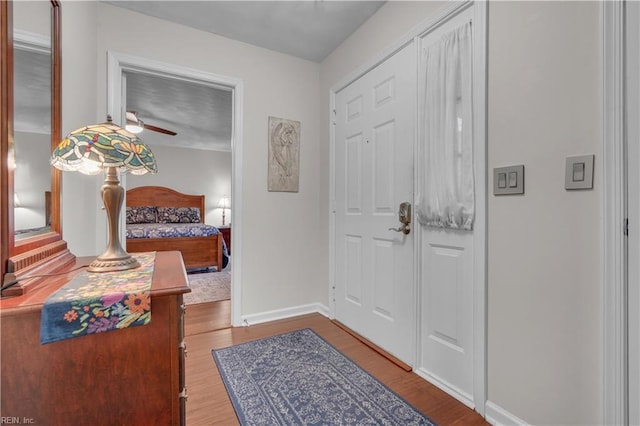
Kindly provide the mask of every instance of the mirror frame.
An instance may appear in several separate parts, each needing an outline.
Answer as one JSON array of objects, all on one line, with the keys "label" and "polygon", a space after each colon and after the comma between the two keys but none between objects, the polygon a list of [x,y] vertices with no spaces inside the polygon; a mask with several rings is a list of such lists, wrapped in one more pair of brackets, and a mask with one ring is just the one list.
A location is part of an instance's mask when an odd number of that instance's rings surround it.
[{"label": "mirror frame", "polygon": [[[13,82],[13,7],[11,1],[3,1],[0,5],[2,32],[0,36],[2,63],[1,75],[2,111],[0,115],[0,124],[1,140],[0,155],[2,159],[0,167],[0,233],[3,237],[0,246],[0,255],[3,284],[13,281],[16,277],[51,273],[61,269],[75,261],[75,257],[70,253],[62,236],[61,211],[61,171],[51,167],[51,228],[50,232],[16,241],[14,237],[14,193],[13,171],[9,166],[8,159],[13,149]],[[51,62],[52,66],[51,97],[51,144],[47,148],[51,153],[61,139],[61,21],[60,0],[51,0]],[[2,291],[2,297],[20,295],[35,288],[44,280],[40,279],[31,279],[18,282]]]}]

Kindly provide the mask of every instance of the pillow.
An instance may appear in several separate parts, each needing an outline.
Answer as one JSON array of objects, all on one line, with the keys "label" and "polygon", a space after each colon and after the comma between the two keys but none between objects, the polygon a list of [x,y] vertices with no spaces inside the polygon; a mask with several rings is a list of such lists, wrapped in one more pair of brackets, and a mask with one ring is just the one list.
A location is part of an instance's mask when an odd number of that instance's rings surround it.
[{"label": "pillow", "polygon": [[157,208],[154,206],[143,206],[139,207],[126,207],[126,223],[130,224],[157,223]]},{"label": "pillow", "polygon": [[200,209],[195,207],[157,207],[158,215],[158,223],[201,223]]}]

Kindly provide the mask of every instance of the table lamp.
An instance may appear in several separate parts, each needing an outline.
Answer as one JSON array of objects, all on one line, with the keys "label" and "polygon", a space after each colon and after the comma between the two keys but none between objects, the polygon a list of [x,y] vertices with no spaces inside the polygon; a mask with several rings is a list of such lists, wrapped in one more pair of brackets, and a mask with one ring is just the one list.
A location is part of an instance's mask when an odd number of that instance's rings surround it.
[{"label": "table lamp", "polygon": [[109,116],[106,123],[88,126],[73,131],[63,139],[54,151],[51,160],[51,165],[64,171],[78,171],[84,174],[94,175],[106,170],[106,177],[101,190],[102,197],[108,220],[108,244],[106,250],[88,266],[88,272],[107,272],[127,270],[139,267],[139,263],[122,248],[119,236],[119,217],[124,197],[124,191],[118,179],[118,173],[130,173],[136,175],[157,172],[157,165],[152,152],[137,136],[112,123]]},{"label": "table lamp", "polygon": [[229,198],[225,195],[220,199],[219,203],[219,207],[222,208],[222,226],[225,226],[225,210],[229,208],[230,207]]}]

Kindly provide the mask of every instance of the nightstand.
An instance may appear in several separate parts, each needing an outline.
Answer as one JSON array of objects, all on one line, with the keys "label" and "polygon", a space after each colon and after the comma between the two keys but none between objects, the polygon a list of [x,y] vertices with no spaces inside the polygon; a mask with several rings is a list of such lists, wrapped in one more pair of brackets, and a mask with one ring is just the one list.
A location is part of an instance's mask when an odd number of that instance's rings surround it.
[{"label": "nightstand", "polygon": [[218,228],[222,234],[227,247],[227,251],[230,256],[231,254],[231,225],[224,225],[226,226],[222,226],[218,227]]}]

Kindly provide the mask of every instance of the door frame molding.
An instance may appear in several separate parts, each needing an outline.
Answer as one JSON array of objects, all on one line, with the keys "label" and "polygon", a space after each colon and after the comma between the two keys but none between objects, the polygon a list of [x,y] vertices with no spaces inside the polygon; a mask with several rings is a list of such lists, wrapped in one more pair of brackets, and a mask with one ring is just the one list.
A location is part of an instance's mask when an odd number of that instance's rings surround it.
[{"label": "door frame molding", "polygon": [[627,319],[628,329],[627,357],[628,361],[628,418],[629,424],[640,424],[640,407],[630,402],[640,400],[640,266],[637,261],[640,257],[640,231],[638,225],[640,217],[640,194],[637,190],[640,183],[640,124],[628,118],[640,115],[640,3],[634,1],[625,3],[625,24],[626,28],[625,41],[625,58],[626,92],[625,115],[627,122],[625,128],[625,143],[627,164],[626,177],[627,216],[631,224],[628,230],[626,263],[628,307],[628,315]]},{"label": "door frame molding", "polygon": [[623,233],[626,210],[625,179],[626,172],[624,147],[625,131],[624,30],[624,0],[618,0],[601,2],[601,40],[600,55],[602,62],[602,133],[601,137],[602,175],[603,189],[601,199],[602,228],[601,232],[602,244],[602,312],[603,328],[602,343],[603,369],[602,408],[603,415],[602,424],[628,424],[627,342],[626,269],[626,240]]},{"label": "door frame molding", "polygon": [[625,105],[627,121],[625,128],[625,143],[627,163],[626,177],[626,188],[627,216],[631,224],[628,229],[626,262],[628,307],[627,321],[628,327],[628,340],[627,349],[628,369],[627,376],[629,380],[627,393],[629,424],[640,424],[640,408],[637,404],[633,405],[631,401],[640,401],[640,266],[637,261],[640,257],[640,229],[638,225],[640,221],[640,193],[637,189],[640,177],[640,124],[627,117],[637,117],[640,113],[640,3],[633,1],[625,3],[625,49],[626,101]]},{"label": "door frame molding", "polygon": [[234,248],[233,271],[231,278],[231,321],[234,326],[242,326],[242,302],[241,298],[242,270],[242,231],[243,191],[243,168],[242,164],[243,126],[243,79],[215,74],[177,65],[110,51],[107,51],[107,112],[116,124],[121,123],[124,104],[122,100],[122,74],[126,71],[159,76],[202,84],[232,91],[233,117],[231,144],[232,161],[231,192],[231,223],[233,223],[232,244]]},{"label": "door frame molding", "polygon": [[487,396],[487,304],[488,262],[487,258],[488,246],[487,229],[488,213],[487,163],[488,159],[487,110],[487,75],[488,61],[487,57],[488,29],[487,25],[488,17],[487,1],[478,1],[474,7],[474,19],[473,23],[474,39],[474,67],[473,86],[474,95],[482,94],[474,97],[474,150],[482,155],[475,155],[475,186],[481,190],[476,192],[476,203],[474,231],[474,338],[474,401],[477,411],[484,416],[486,408]]},{"label": "door frame molding", "polygon": [[[487,92],[487,17],[488,11],[486,1],[451,1],[438,12],[412,28],[405,35],[331,87],[329,97],[330,156],[329,251],[329,299],[330,317],[335,319],[335,287],[336,283],[335,266],[335,133],[335,99],[337,93],[409,44],[419,45],[418,38],[431,31],[469,7],[474,7],[473,29],[474,33],[474,74],[473,78],[474,94],[480,94],[474,98],[474,149],[477,154],[474,165],[477,191],[476,202],[476,214],[474,234],[474,381],[473,408],[484,417],[487,398],[487,363],[486,359],[487,345],[487,316],[486,312],[487,294],[487,170],[487,110],[486,106]],[[419,238],[414,238],[414,291],[416,303],[415,312],[419,314],[418,284],[420,255]],[[414,188],[417,179],[414,172]],[[417,48],[413,51],[417,54]]]}]

